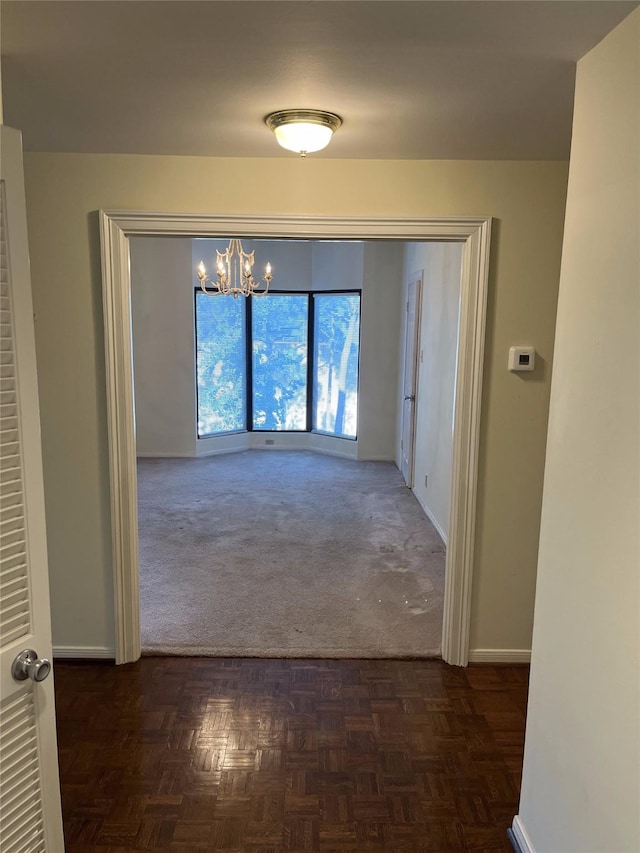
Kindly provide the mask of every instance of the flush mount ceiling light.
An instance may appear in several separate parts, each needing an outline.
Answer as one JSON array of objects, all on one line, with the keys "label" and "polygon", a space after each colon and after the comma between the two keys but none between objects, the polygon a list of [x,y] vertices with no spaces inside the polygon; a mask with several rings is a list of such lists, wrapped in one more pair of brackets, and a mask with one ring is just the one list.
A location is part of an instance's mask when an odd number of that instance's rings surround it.
[{"label": "flush mount ceiling light", "polygon": [[298,153],[304,158],[306,154],[318,151],[326,147],[330,141],[333,134],[342,124],[341,117],[333,113],[320,110],[308,109],[288,109],[269,114],[265,119],[265,123],[274,133],[279,144],[284,148]]}]

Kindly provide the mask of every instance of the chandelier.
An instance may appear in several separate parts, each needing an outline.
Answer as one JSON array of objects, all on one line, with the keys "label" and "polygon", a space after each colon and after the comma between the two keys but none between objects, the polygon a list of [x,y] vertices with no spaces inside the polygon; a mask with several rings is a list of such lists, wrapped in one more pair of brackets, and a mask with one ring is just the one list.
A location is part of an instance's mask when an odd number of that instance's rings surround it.
[{"label": "chandelier", "polygon": [[270,262],[266,264],[265,273],[262,280],[257,280],[253,277],[252,270],[255,260],[255,251],[245,252],[240,239],[235,238],[230,240],[228,247],[223,253],[217,250],[216,271],[217,279],[209,278],[203,261],[198,265],[197,274],[202,291],[208,296],[225,295],[232,294],[236,299],[238,295],[249,296],[264,296],[268,291],[269,285],[272,279],[272,270]]}]

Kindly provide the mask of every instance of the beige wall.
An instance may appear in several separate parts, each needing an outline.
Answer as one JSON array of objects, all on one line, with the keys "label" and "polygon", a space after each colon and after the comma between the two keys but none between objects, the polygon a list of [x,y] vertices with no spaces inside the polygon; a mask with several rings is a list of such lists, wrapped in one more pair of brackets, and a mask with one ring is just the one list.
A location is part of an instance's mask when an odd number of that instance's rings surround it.
[{"label": "beige wall", "polygon": [[136,449],[139,455],[166,456],[195,456],[196,432],[196,402],[194,348],[195,343],[192,268],[192,240],[188,238],[167,238],[137,237],[130,240],[131,280],[131,304],[134,366]]},{"label": "beige wall", "polygon": [[358,458],[364,459],[393,461],[395,454],[396,411],[401,301],[401,270],[402,248],[401,243],[365,242],[363,270],[363,295],[361,305],[361,323],[358,416],[359,420],[358,439]]},{"label": "beige wall", "polygon": [[363,277],[365,244],[358,241],[350,242],[314,241],[310,243],[311,251],[312,289],[318,290],[339,289],[363,289],[371,283],[365,281]]},{"label": "beige wall", "polygon": [[640,702],[640,485],[640,334],[640,11],[636,11],[578,64],[571,161],[558,314],[557,337],[542,518],[532,668],[520,818],[536,853],[636,853],[640,848]]},{"label": "beige wall", "polygon": [[[414,493],[446,543],[448,536],[452,469],[453,413],[455,395],[462,253],[463,243],[430,242],[405,244],[403,263],[405,288],[417,273],[424,272],[421,302],[418,371],[416,393],[416,434],[414,464]],[[406,321],[402,329],[403,347],[406,330]],[[403,362],[400,367],[401,374],[404,368]]]},{"label": "beige wall", "polygon": [[[489,215],[496,217],[492,248],[481,440],[478,523],[471,634],[471,648],[528,648],[530,644],[549,387],[567,172],[565,162],[347,161],[324,159],[225,159],[116,155],[34,154],[25,157],[27,198],[40,382],[55,644],[63,645],[111,645],[113,641],[105,386],[97,208],[235,213],[397,216]],[[530,382],[517,381],[504,369],[509,344],[530,341],[540,353],[540,368]]]}]

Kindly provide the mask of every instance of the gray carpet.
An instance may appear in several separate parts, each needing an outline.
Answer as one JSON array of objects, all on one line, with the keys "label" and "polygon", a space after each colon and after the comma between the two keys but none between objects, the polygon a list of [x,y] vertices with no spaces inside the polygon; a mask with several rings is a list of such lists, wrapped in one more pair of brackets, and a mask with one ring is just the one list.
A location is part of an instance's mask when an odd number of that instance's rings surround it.
[{"label": "gray carpet", "polygon": [[251,451],[197,459],[142,459],[138,461],[142,646],[144,654],[289,657],[381,657],[434,656],[440,654],[445,556],[443,543],[392,463],[350,461],[310,452]]}]

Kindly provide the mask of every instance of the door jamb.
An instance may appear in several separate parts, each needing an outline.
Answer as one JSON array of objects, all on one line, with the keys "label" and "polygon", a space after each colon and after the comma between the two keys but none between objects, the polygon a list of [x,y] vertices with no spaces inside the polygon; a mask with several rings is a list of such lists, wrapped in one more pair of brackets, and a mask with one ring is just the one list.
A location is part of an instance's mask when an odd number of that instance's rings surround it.
[{"label": "door jamb", "polygon": [[279,216],[244,216],[124,211],[99,211],[106,362],[111,522],[113,553],[116,663],[135,661],[141,654],[140,637],[136,464],[129,247],[130,236],[156,236],[298,238],[407,240],[464,242],[461,283],[460,323],[454,421],[450,526],[446,560],[442,652],[445,662],[466,667],[468,662],[475,528],[482,382],[491,230],[491,217],[412,218]]},{"label": "door jamb", "polygon": [[[413,422],[411,432],[412,439],[411,456],[411,462],[408,472],[409,482],[405,481],[408,488],[412,490],[415,484],[415,460],[416,420],[420,361],[419,357],[421,340],[421,318],[424,281],[424,270],[420,270],[405,277],[403,284],[403,299],[406,293],[407,301],[407,316],[408,314],[408,297],[410,284],[415,282],[418,286],[418,295],[416,307],[416,320],[414,334],[413,352],[414,360],[414,396],[412,412],[412,418]],[[400,394],[401,407],[404,403],[404,373],[406,369],[406,346],[407,342],[405,338],[404,345],[405,356],[403,366],[403,387]],[[402,407],[400,420],[400,437],[402,443],[404,424],[404,411]],[[405,322],[405,334],[408,338],[408,318]],[[401,466],[403,446],[401,442],[400,458]]]}]

